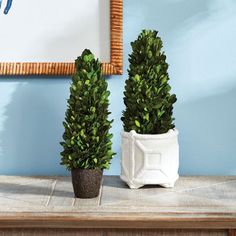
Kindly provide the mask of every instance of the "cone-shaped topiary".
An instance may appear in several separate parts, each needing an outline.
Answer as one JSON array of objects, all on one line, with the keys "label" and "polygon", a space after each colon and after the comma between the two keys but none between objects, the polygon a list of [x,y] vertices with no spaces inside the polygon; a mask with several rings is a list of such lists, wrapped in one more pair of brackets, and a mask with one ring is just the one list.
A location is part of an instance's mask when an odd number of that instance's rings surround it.
[{"label": "cone-shaped topiary", "polygon": [[174,118],[172,117],[173,111],[173,105],[177,100],[175,94],[170,94],[171,87],[168,83],[169,77],[167,70],[168,66],[164,52],[162,52],[162,40],[157,36],[158,32],[157,31],[143,30],[136,41],[132,42],[131,44],[133,52],[129,57],[130,67],[128,71],[129,78],[126,81],[124,101],[126,108],[123,112],[123,116],[122,118],[124,129],[127,132],[134,130],[138,133],[143,134],[160,134],[168,132],[168,130],[175,127],[173,123]]},{"label": "cone-shaped topiary", "polygon": [[60,143],[64,149],[61,153],[61,164],[65,165],[68,170],[78,169],[98,169],[102,170],[108,168],[113,155],[112,148],[112,144],[111,140],[112,136],[109,132],[112,121],[107,120],[110,113],[108,110],[109,103],[108,98],[110,93],[107,89],[107,83],[101,73],[101,63],[93,57],[94,56],[87,48],[75,62],[76,70],[72,78],[72,83],[70,89],[70,96],[68,100],[68,107],[66,113],[65,122],[63,122],[65,130],[63,137],[64,141]]}]

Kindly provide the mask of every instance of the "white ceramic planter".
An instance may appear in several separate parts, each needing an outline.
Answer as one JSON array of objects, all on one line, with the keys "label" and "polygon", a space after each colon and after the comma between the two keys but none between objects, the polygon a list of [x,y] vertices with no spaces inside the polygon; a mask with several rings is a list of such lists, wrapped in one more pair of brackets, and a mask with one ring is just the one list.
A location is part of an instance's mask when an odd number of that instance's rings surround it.
[{"label": "white ceramic planter", "polygon": [[178,134],[178,130],[174,129],[164,134],[151,135],[147,135],[139,134],[134,131],[121,133],[122,139],[121,150],[122,148],[121,167],[121,179],[127,183],[130,188],[139,188],[145,185],[149,185],[156,184],[160,185],[164,187],[174,187],[175,182],[179,177],[178,173],[179,163],[179,153]]}]

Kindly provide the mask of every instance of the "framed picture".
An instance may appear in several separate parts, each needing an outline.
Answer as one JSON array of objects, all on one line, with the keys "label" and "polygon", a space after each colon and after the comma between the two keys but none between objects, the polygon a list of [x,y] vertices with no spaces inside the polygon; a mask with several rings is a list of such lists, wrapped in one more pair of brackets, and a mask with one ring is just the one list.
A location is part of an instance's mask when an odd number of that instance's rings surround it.
[{"label": "framed picture", "polygon": [[122,74],[122,57],[123,45],[122,41],[123,1],[121,0],[28,0],[12,1],[11,7],[7,9],[8,14],[4,14],[5,3],[9,5],[8,1],[0,0],[2,2],[0,12],[0,28],[1,32],[0,41],[0,75],[41,75],[62,76],[71,75],[74,71],[74,61],[81,53],[85,48],[89,48],[102,62],[102,67],[103,73],[107,75],[118,74]]}]

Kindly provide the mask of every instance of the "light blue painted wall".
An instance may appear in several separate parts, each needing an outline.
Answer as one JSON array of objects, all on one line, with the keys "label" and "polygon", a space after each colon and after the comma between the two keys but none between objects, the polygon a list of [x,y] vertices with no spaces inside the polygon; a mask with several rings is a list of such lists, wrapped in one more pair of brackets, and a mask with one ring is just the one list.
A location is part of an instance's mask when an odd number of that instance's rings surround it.
[{"label": "light blue painted wall", "polygon": [[[236,1],[230,0],[124,0],[124,71],[128,70],[127,55],[130,51],[129,43],[136,38],[139,32],[144,28],[157,29],[162,37],[170,69],[171,84],[178,97],[178,102],[175,107],[176,126],[180,131],[180,174],[210,174],[231,175],[236,174],[236,49]],[[66,100],[69,94],[68,90],[70,82],[70,78],[19,78],[11,79],[4,77],[0,81],[0,174],[33,175],[63,175],[68,173],[59,163],[59,153],[61,149],[59,145],[63,131],[62,123],[66,106]],[[120,132],[122,128],[120,118],[123,107],[122,99],[123,95],[124,81],[127,76],[126,71],[123,76],[114,76],[107,78],[111,92],[111,109],[114,122],[112,130],[114,134],[114,150],[117,154],[113,161],[108,174],[119,174],[120,138]]]}]

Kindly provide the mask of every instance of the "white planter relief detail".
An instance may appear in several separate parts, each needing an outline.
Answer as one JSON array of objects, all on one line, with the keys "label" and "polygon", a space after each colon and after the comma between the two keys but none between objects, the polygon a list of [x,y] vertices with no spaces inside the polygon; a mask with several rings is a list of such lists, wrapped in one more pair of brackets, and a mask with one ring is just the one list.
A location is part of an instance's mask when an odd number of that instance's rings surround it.
[{"label": "white planter relief detail", "polygon": [[145,185],[150,184],[156,184],[160,185],[164,187],[174,187],[175,182],[179,177],[178,173],[179,163],[179,153],[178,134],[178,130],[174,129],[164,134],[151,135],[147,135],[139,134],[132,130],[131,132],[122,132],[122,142],[121,149],[122,147],[121,168],[121,179],[127,183],[130,188],[139,188]]}]

